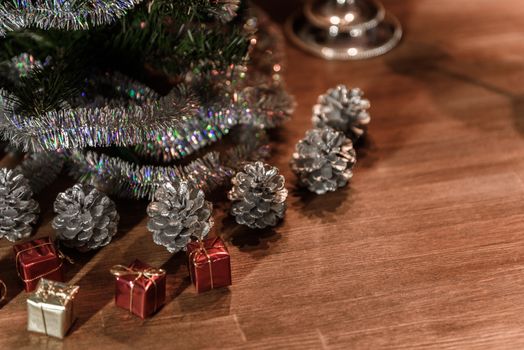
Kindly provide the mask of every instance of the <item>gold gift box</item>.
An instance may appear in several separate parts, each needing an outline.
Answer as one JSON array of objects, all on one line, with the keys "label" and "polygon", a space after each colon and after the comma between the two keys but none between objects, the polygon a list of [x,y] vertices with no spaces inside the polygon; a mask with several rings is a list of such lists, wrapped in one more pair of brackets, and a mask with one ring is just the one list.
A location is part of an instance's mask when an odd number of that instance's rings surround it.
[{"label": "gold gift box", "polygon": [[64,338],[75,319],[74,310],[74,298],[80,287],[44,279],[42,277],[36,289],[27,299],[28,319],[28,330],[34,332],[41,333],[61,339]]}]

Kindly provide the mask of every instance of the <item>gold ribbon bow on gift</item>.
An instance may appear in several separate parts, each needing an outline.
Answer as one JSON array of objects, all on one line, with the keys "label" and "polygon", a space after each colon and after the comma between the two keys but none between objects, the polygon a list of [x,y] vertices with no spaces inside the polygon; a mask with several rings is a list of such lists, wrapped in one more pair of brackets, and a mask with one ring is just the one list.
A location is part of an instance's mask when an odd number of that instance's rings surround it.
[{"label": "gold ribbon bow on gift", "polygon": [[157,285],[155,279],[157,277],[161,277],[166,275],[166,271],[162,269],[154,268],[153,267],[142,269],[136,269],[121,265],[114,265],[110,270],[111,274],[117,277],[131,276],[135,276],[134,280],[131,281],[129,310],[132,311],[133,301],[133,293],[136,281],[143,277],[147,279],[152,282],[155,289],[154,308],[156,310],[158,305],[157,304]]},{"label": "gold ribbon bow on gift", "polygon": [[22,281],[26,283],[35,281],[48,275],[54,272],[59,270],[63,265],[63,259],[67,260],[70,264],[74,264],[73,260],[62,252],[57,246],[56,249],[58,256],[61,260],[59,265],[55,268],[45,273],[41,274],[36,277],[29,279],[24,279],[20,273],[19,263],[19,259],[20,255],[24,252],[33,250],[37,248],[50,245],[54,245],[54,242],[47,242],[18,251],[15,257],[16,268],[18,276]]},{"label": "gold ribbon bow on gift", "polygon": [[52,301],[61,305],[65,304],[68,300],[72,300],[76,294],[79,288],[78,286],[65,285],[61,282],[59,287],[58,282],[47,280],[41,280],[35,292],[34,293],[35,297],[40,298],[44,302],[46,302],[53,297]]}]

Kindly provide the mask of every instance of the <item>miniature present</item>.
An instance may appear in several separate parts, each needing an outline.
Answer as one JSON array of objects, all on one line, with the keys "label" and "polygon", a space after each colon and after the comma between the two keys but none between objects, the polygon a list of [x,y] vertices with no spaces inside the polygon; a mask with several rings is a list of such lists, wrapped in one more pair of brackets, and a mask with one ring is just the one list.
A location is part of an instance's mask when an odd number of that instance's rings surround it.
[{"label": "miniature present", "polygon": [[192,242],[187,245],[187,249],[189,270],[192,282],[195,286],[198,293],[213,289],[232,285],[231,278],[230,255],[223,241],[219,237]]},{"label": "miniature present", "polygon": [[65,336],[75,320],[74,309],[74,298],[79,290],[79,286],[74,286],[41,278],[35,291],[29,295],[27,300],[28,320],[28,330],[30,331],[44,334],[61,339]]},{"label": "miniature present", "polygon": [[14,245],[13,250],[14,248],[16,266],[19,277],[24,282],[26,292],[32,292],[36,287],[40,278],[45,277],[46,279],[63,282],[63,257],[49,237],[45,237],[25,243]]},{"label": "miniature present", "polygon": [[117,265],[112,268],[111,272],[116,278],[115,303],[118,306],[128,310],[132,313],[144,319],[158,310],[165,303],[166,287],[166,270],[154,268],[144,263],[139,260],[135,260],[132,264],[127,267],[122,265]]}]

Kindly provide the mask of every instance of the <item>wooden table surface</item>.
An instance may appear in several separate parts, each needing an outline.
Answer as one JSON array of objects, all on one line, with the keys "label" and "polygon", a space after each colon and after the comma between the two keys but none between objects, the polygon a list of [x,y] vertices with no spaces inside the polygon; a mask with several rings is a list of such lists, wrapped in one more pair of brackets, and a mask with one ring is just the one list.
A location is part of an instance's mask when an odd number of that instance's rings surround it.
[{"label": "wooden table surface", "polygon": [[[399,48],[380,58],[357,62],[328,62],[308,56],[288,44],[288,69],[285,74],[290,92],[295,95],[299,105],[292,121],[284,127],[271,162],[279,167],[288,180],[289,207],[285,221],[277,228],[258,233],[239,227],[223,213],[228,203],[217,203],[215,233],[227,238],[233,262],[233,287],[197,295],[188,280],[183,255],[170,256],[163,248],[154,245],[145,227],[145,202],[118,202],[118,208],[123,216],[117,241],[93,255],[76,256],[78,263],[68,270],[67,277],[82,288],[77,300],[78,320],[67,338],[61,341],[26,332],[26,296],[17,281],[9,242],[0,242],[0,277],[9,284],[9,300],[0,310],[0,349],[114,349],[134,347],[138,349],[368,349],[391,348],[464,349],[524,349],[524,1],[460,0],[385,0],[386,7],[400,18],[406,34]],[[358,163],[351,186],[330,195],[316,196],[297,190],[288,163],[295,143],[310,126],[310,110],[318,95],[338,83],[361,87],[372,102],[372,121],[367,142],[358,149]],[[113,277],[107,272],[113,264],[127,263],[136,257],[169,270],[167,305],[155,316],[143,321],[113,306]],[[57,193],[70,183],[63,179],[39,199],[44,212],[37,236],[51,235],[52,202]],[[260,1],[281,22],[294,5],[294,1]],[[4,158],[2,165],[12,165],[14,161]]]}]

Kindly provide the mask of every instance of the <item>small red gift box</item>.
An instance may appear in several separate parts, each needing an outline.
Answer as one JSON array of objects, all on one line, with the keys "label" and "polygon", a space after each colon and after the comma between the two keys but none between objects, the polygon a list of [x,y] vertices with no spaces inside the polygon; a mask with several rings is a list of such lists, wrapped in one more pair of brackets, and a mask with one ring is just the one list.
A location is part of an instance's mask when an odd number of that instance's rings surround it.
[{"label": "small red gift box", "polygon": [[14,245],[13,249],[15,254],[15,259],[17,271],[19,276],[24,283],[26,292],[30,292],[34,290],[39,282],[40,278],[44,277],[50,280],[64,282],[63,273],[63,260],[53,242],[48,236],[25,243]]},{"label": "small red gift box", "polygon": [[166,287],[166,272],[162,269],[154,268],[144,263],[139,260],[135,260],[132,264],[127,267],[120,265],[116,265],[111,269],[111,273],[116,276],[115,302],[117,306],[121,307],[144,319],[158,310],[165,303]]},{"label": "small red gift box", "polygon": [[226,246],[220,238],[217,237],[195,242],[190,242],[187,247],[187,251],[189,263],[189,271],[193,285],[195,285],[197,292],[203,292],[211,289],[229,286],[232,284],[231,277],[230,256]]}]

